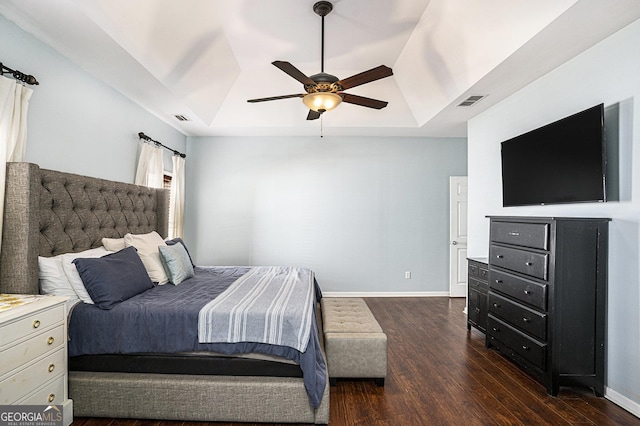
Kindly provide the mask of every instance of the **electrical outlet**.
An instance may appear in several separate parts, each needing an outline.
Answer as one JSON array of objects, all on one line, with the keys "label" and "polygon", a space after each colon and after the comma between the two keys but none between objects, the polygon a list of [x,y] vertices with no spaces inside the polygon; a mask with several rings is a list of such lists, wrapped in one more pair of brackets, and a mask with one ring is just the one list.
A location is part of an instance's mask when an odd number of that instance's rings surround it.
[{"label": "electrical outlet", "polygon": [[406,271],[405,274],[405,279],[411,279],[411,273],[410,271]]}]

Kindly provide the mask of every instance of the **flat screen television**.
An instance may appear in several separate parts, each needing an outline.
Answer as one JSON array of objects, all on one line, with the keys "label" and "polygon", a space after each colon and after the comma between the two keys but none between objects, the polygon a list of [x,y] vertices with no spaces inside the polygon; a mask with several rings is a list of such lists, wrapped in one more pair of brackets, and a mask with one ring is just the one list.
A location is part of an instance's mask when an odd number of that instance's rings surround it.
[{"label": "flat screen television", "polygon": [[505,141],[501,143],[503,206],[545,205],[550,204],[606,201],[606,151],[604,133],[604,106],[601,104]]}]

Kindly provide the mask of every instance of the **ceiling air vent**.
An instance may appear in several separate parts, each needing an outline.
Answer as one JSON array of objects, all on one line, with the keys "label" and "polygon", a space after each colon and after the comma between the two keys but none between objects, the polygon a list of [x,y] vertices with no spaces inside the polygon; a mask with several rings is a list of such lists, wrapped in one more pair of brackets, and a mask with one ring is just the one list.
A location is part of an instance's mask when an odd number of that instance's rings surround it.
[{"label": "ceiling air vent", "polygon": [[476,103],[485,97],[487,95],[472,95],[474,96],[470,96],[458,105],[459,106],[465,106],[465,107],[474,105]]},{"label": "ceiling air vent", "polygon": [[182,122],[191,121],[187,116],[180,114],[175,114],[174,116],[177,120]]}]

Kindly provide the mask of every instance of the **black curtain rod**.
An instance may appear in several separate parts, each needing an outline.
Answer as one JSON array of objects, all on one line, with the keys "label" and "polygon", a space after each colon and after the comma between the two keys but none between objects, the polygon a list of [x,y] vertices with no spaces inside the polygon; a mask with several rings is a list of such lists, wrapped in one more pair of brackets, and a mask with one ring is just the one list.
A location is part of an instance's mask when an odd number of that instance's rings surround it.
[{"label": "black curtain rod", "polygon": [[34,76],[25,74],[20,71],[11,69],[0,62],[0,75],[4,75],[6,72],[10,73],[14,78],[27,84],[34,85],[39,85],[39,83]]},{"label": "black curtain rod", "polygon": [[183,158],[186,158],[186,154],[181,153],[153,139],[146,135],[142,132],[139,132],[138,135],[140,139],[143,139],[153,143],[157,145],[159,145],[168,150],[172,151],[174,154],[179,156]]}]

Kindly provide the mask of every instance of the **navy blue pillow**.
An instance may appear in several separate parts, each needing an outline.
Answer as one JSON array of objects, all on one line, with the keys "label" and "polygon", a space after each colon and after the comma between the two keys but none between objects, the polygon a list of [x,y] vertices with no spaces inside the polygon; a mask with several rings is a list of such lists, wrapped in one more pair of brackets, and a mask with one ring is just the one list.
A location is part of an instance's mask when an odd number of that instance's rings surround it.
[{"label": "navy blue pillow", "polygon": [[153,285],[135,247],[129,247],[114,253],[98,258],[80,258],[73,260],[86,289],[96,306],[102,309],[111,309],[117,304],[149,289],[153,288]]},{"label": "navy blue pillow", "polygon": [[186,251],[192,266],[192,267],[196,267],[184,242],[181,238],[177,237],[170,240],[166,240],[165,243],[170,246],[179,243],[184,247]]}]

